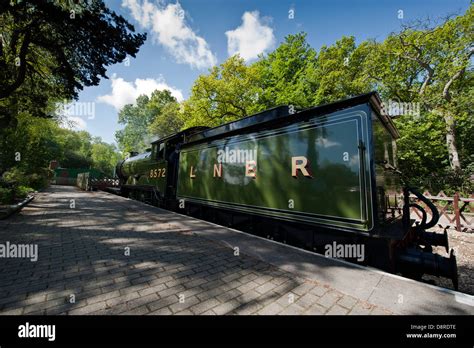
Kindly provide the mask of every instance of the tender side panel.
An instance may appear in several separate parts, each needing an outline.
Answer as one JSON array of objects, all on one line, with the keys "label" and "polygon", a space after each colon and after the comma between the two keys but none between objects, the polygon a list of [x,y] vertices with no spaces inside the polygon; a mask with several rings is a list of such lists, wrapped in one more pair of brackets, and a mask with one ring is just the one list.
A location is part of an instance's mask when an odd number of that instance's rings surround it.
[{"label": "tender side panel", "polygon": [[182,149],[180,156],[177,197],[188,202],[210,205],[260,215],[276,217],[282,219],[342,227],[362,231],[369,231],[373,226],[370,176],[367,146],[367,114],[361,111],[346,112],[312,119],[269,131],[240,135]]}]

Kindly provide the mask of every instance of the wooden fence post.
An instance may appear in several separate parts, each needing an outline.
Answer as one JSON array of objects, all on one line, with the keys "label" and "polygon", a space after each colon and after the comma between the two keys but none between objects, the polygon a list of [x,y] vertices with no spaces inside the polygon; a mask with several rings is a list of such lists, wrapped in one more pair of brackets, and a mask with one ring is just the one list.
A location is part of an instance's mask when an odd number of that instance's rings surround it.
[{"label": "wooden fence post", "polygon": [[453,205],[454,209],[455,218],[456,230],[459,232],[461,232],[460,212],[459,205],[459,194],[457,191],[454,195]]}]

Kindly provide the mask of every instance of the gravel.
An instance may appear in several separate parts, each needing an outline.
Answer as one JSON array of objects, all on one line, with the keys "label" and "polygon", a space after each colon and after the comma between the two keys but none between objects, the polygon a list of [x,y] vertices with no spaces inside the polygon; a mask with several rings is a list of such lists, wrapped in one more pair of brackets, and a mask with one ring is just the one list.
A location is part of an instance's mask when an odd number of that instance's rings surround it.
[{"label": "gravel", "polygon": [[[454,250],[457,259],[458,271],[458,280],[459,284],[458,291],[468,294],[474,295],[474,231],[466,232],[459,232],[452,229],[448,229],[449,246]],[[455,290],[450,279],[440,278],[433,276],[424,275],[422,280],[442,287]],[[433,247],[433,251],[443,256],[449,257],[444,247]],[[439,228],[430,230],[440,233],[443,232],[443,229]]]}]

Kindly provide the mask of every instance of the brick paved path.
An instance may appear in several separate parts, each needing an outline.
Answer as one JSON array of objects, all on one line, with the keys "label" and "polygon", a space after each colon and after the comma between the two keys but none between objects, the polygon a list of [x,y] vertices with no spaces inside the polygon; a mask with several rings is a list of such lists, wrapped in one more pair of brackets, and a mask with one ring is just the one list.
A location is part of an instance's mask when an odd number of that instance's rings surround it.
[{"label": "brick paved path", "polygon": [[38,194],[35,200],[18,215],[0,222],[0,243],[38,244],[39,254],[37,263],[28,259],[0,258],[0,314],[227,314],[391,314],[386,310],[337,291],[325,284],[297,277],[291,273],[246,255],[242,249],[237,256],[232,248],[195,234],[201,228],[213,228],[213,225],[102,192],[82,192],[73,187],[53,186],[45,192]]}]

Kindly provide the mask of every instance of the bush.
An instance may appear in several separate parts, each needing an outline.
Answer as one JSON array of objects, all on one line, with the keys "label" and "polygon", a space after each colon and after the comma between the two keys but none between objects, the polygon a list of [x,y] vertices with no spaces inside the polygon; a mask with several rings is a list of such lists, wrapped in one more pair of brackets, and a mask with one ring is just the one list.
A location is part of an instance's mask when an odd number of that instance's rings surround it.
[{"label": "bush", "polygon": [[455,192],[459,192],[462,196],[469,197],[474,191],[474,164],[470,164],[464,169],[456,171],[449,168],[445,168],[437,172],[435,172],[422,180],[421,185],[424,189],[428,189],[432,194],[436,194],[442,190],[446,195],[452,196]]},{"label": "bush", "polygon": [[48,178],[48,174],[49,174],[47,170],[42,170],[42,173],[38,174],[39,173],[30,174],[32,175],[27,176],[27,182],[28,186],[35,189],[36,190],[38,190],[47,186],[49,181]]},{"label": "bush", "polygon": [[12,204],[13,202],[13,189],[9,188],[0,187],[0,204]]},{"label": "bush", "polygon": [[38,190],[47,186],[48,184],[48,176],[51,174],[49,169],[40,168],[36,170],[36,172],[28,175],[22,170],[20,168],[14,167],[5,172],[2,177],[5,182],[10,183],[16,186],[22,186],[34,189],[34,190]]},{"label": "bush", "polygon": [[27,177],[23,171],[16,167],[13,167],[4,173],[2,177],[5,182],[10,183],[16,185],[27,185],[28,181]]},{"label": "bush", "polygon": [[15,188],[15,192],[16,198],[18,198],[22,199],[26,197],[30,193],[34,191],[34,189],[30,187],[24,186],[18,186]]}]

